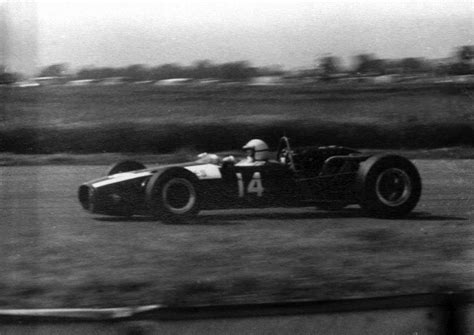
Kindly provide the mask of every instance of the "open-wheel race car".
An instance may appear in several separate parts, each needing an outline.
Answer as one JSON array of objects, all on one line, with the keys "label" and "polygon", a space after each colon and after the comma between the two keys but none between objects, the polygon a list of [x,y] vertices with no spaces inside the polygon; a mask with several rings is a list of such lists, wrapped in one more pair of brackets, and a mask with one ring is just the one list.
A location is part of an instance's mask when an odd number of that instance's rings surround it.
[{"label": "open-wheel race car", "polygon": [[[271,159],[269,149],[263,141],[253,140],[247,144],[255,143],[257,147],[246,147],[249,156],[245,162],[236,162],[232,156],[221,158],[214,154],[202,154],[193,162],[169,165],[158,165],[147,168],[142,164],[135,161],[124,161],[115,165],[105,177],[84,183],[79,188],[78,197],[83,208],[93,213],[118,216],[149,215],[166,222],[185,222],[203,210],[244,208],[299,207],[315,206],[325,210],[338,210],[353,204],[359,205],[366,215],[384,218],[399,218],[405,216],[413,210],[421,195],[421,178],[414,164],[404,157],[393,154],[364,154],[356,150],[339,146],[316,147],[292,149],[288,137],[281,137],[275,157]],[[259,155],[264,158],[255,159]]]}]

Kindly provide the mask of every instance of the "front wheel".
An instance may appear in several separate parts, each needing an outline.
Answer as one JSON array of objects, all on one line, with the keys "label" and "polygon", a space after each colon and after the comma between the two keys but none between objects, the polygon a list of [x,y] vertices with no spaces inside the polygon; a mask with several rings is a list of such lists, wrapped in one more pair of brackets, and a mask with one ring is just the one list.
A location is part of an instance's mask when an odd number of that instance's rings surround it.
[{"label": "front wheel", "polygon": [[357,185],[359,201],[360,206],[371,216],[386,218],[399,218],[405,216],[414,209],[420,198],[422,186],[420,176],[415,166],[408,160],[400,156],[392,155],[384,155],[380,156],[374,156],[362,163],[359,169],[357,177]]},{"label": "front wheel", "polygon": [[191,173],[185,170],[177,169],[172,169],[161,174],[157,174],[152,177],[148,183],[146,189],[146,200],[152,215],[156,218],[168,223],[184,223],[198,214],[199,210],[199,196],[197,186],[197,178]]}]

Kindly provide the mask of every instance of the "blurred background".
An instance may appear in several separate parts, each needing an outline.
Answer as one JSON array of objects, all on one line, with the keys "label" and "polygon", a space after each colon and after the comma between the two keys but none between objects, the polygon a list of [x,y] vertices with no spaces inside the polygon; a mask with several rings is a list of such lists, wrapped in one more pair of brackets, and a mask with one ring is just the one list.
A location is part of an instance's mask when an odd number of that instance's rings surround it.
[{"label": "blurred background", "polygon": [[236,81],[264,85],[300,81],[369,81],[381,83],[409,80],[435,81],[450,75],[469,75],[473,73],[474,6],[470,0],[430,0],[378,2],[374,0],[313,2],[309,1],[193,1],[138,1],[20,0],[1,0],[0,5],[0,62],[3,74],[3,82],[27,80],[41,84],[78,80],[100,80],[106,83],[154,81],[178,78],[187,80],[162,82],[164,84],[193,83],[201,85],[225,81]]}]

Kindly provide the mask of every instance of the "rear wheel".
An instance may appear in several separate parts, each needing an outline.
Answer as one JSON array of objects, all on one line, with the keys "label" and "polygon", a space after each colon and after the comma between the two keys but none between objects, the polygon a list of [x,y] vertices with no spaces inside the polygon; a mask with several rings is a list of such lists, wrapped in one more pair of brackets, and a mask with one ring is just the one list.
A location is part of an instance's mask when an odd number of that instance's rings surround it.
[{"label": "rear wheel", "polygon": [[175,169],[153,176],[147,185],[146,192],[146,197],[147,203],[151,212],[154,217],[167,222],[175,222],[184,223],[198,214],[199,210],[199,196],[197,188],[197,178],[191,173],[185,170]]},{"label": "rear wheel", "polygon": [[387,218],[399,218],[405,216],[414,209],[419,200],[421,193],[421,178],[415,166],[408,160],[400,156],[390,155],[383,156],[375,156],[362,163],[359,169],[357,179],[359,202],[360,206],[371,216]]},{"label": "rear wheel", "polygon": [[108,173],[108,175],[110,175],[127,172],[138,170],[141,170],[147,168],[143,164],[136,161],[130,160],[126,160],[115,164],[111,168]]}]

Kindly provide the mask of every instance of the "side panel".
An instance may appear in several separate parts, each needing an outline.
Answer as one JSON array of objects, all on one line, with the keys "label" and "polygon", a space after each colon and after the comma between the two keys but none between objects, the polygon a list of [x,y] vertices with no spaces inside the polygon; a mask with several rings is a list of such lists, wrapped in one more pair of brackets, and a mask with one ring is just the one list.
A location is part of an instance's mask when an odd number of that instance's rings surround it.
[{"label": "side panel", "polygon": [[221,208],[240,208],[290,206],[294,206],[300,203],[302,196],[298,189],[293,177],[293,173],[284,166],[278,163],[271,162],[260,166],[242,166],[228,165],[221,168],[222,179],[218,180],[201,180],[201,183],[203,195],[206,200],[206,209]]}]

